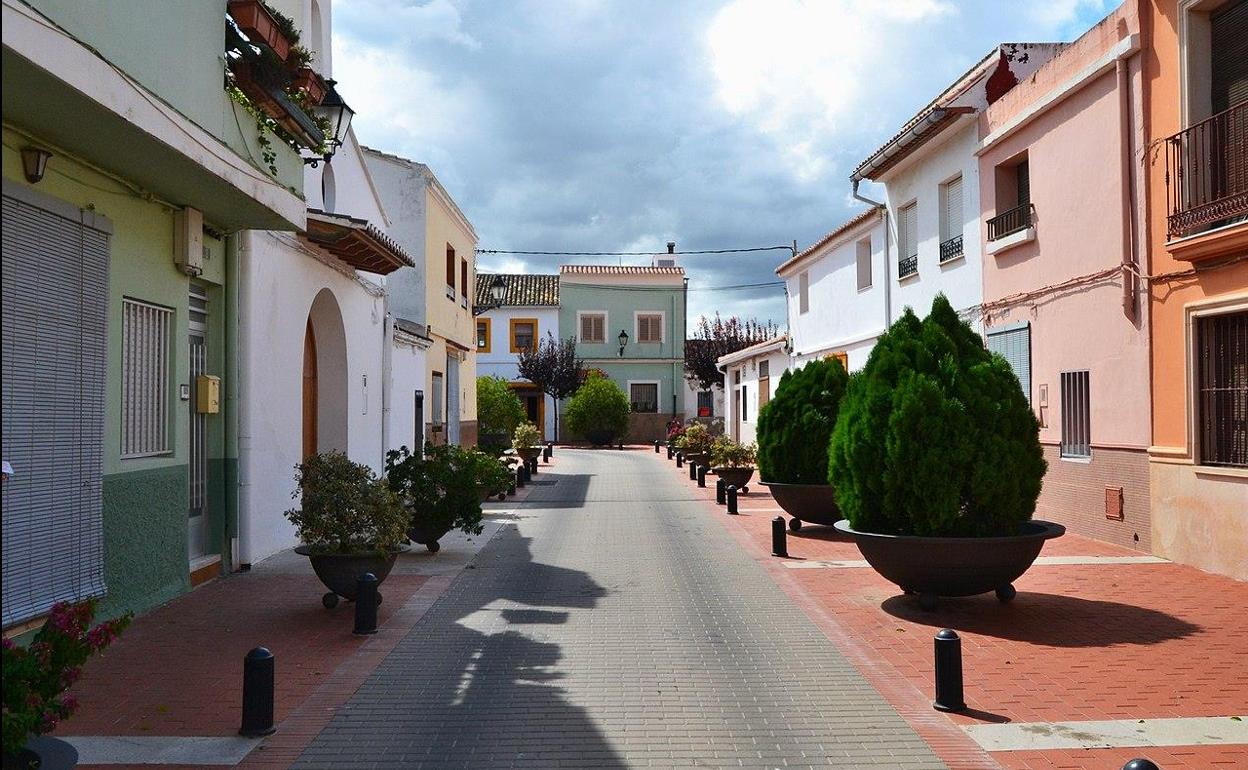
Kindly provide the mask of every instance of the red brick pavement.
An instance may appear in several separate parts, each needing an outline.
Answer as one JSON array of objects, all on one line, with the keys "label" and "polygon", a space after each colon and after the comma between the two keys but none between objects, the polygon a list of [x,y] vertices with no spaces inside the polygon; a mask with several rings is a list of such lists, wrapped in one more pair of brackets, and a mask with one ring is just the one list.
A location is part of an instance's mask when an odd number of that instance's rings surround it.
[{"label": "red brick pavement", "polygon": [[[713,475],[703,491],[685,477],[685,483],[705,497],[726,525],[912,725],[952,766],[984,768],[983,754],[966,739],[938,729],[933,720],[957,726],[981,723],[1226,716],[1248,710],[1248,625],[1241,616],[1248,603],[1248,584],[1174,564],[1037,565],[1016,582],[1018,597],[1004,606],[991,595],[943,600],[938,610],[928,613],[869,568],[791,569],[771,555],[771,518],[784,515],[763,486],[753,484],[739,500],[740,516],[728,517],[714,502]],[[1135,756],[1147,756],[1164,768],[1248,767],[1248,745],[1136,749],[994,752],[991,759],[1008,768],[1117,768]],[[941,628],[954,628],[962,638],[968,714],[947,716],[932,710],[932,636]],[[827,561],[862,559],[856,547],[829,527],[808,526],[787,538],[789,558]],[[1132,550],[1069,534],[1047,543],[1041,555],[1140,555]]]}]

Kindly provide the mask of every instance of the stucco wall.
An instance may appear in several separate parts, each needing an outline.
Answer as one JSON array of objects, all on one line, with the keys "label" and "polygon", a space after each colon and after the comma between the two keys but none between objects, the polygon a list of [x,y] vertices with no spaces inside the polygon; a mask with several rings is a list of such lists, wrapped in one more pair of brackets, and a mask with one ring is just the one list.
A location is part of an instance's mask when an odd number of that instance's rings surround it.
[{"label": "stucco wall", "polygon": [[1157,555],[1241,580],[1248,579],[1248,475],[1185,464],[1154,461],[1149,466],[1154,514],[1152,518],[1152,546]]},{"label": "stucco wall", "polygon": [[[389,449],[395,449],[404,446],[415,450],[419,445],[417,434],[415,402],[415,390],[424,390],[428,368],[426,351],[417,345],[392,342],[391,357],[390,408],[387,416]],[[426,390],[424,404],[426,416],[430,407],[429,396]],[[427,429],[422,434],[428,436]]]},{"label": "stucco wall", "polygon": [[[556,339],[560,337],[558,308],[549,306],[531,307],[508,307],[487,311],[476,320],[488,319],[490,328],[490,343],[488,351],[478,348],[476,353],[477,365],[476,376],[498,376],[510,382],[522,382],[518,368],[518,354],[510,352],[510,328],[512,319],[523,319],[536,320],[537,326],[535,340],[546,340],[548,333]],[[555,411],[554,400],[549,396],[544,396],[544,432],[546,437],[552,439],[555,435]]]},{"label": "stucco wall", "polygon": [[[762,361],[769,361],[769,395],[774,396],[783,374],[790,365],[790,357],[781,349],[776,349],[728,365],[725,382],[725,435],[733,436],[741,443],[757,442],[757,425],[760,407],[759,402],[760,391],[758,365]],[[745,394],[746,418],[741,420],[741,400],[739,395],[743,389]],[[737,383],[736,373],[741,375]]]}]

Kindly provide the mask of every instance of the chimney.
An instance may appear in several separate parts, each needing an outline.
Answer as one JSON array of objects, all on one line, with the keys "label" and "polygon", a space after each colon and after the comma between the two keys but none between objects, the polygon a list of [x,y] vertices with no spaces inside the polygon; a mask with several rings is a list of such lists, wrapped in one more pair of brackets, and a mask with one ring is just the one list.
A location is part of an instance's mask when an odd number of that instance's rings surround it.
[{"label": "chimney", "polygon": [[676,242],[667,242],[667,246],[668,254],[673,254],[676,246]]}]

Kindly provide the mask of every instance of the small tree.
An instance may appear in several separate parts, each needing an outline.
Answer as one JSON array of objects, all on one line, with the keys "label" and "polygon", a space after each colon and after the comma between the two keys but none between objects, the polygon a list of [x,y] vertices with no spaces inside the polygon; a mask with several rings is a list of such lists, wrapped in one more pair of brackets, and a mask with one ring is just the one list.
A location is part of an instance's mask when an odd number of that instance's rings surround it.
[{"label": "small tree", "polygon": [[838,411],[849,377],[837,359],[817,359],[806,363],[803,367],[785,372],[773,397],[760,411],[758,419],[758,460],[761,477],[764,481],[793,484],[827,484],[828,443],[837,420]]},{"label": "small tree", "polygon": [[504,449],[512,433],[525,418],[525,411],[520,399],[504,379],[496,376],[482,376],[477,379],[477,410],[480,438],[483,445],[487,445],[492,449]]},{"label": "small tree", "polygon": [[623,390],[610,379],[594,376],[587,379],[583,386],[576,391],[568,405],[567,418],[571,430],[598,445],[610,443],[625,433],[628,427],[629,401]]},{"label": "small tree", "polygon": [[575,393],[583,381],[584,362],[576,356],[576,338],[557,339],[548,333],[546,338],[533,347],[522,350],[518,357],[519,375],[532,382],[544,393],[553,397],[555,410],[555,440],[559,440],[559,402]]},{"label": "small tree", "polygon": [[712,390],[714,386],[724,387],[724,374],[717,369],[717,360],[721,357],[775,337],[778,329],[770,320],[764,324],[753,319],[742,321],[739,317],[733,316],[724,321],[717,312],[711,321],[705,316],[700,317],[694,335],[685,342],[685,378],[705,390]]}]

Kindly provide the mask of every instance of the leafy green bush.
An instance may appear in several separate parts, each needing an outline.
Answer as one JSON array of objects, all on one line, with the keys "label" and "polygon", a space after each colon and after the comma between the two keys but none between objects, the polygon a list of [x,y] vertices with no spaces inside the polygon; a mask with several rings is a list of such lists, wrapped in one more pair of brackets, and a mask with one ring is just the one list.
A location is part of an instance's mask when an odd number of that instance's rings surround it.
[{"label": "leafy green bush", "polygon": [[573,432],[591,440],[606,439],[598,443],[610,443],[627,431],[630,406],[627,396],[621,388],[611,380],[604,377],[590,376],[569,400],[565,413],[566,424]]},{"label": "leafy green bush", "polygon": [[757,456],[756,446],[752,444],[741,444],[726,436],[719,436],[713,441],[710,452],[711,456],[711,467],[716,468],[745,468],[754,467]]},{"label": "leafy green bush", "polygon": [[450,445],[427,444],[423,457],[412,454],[406,447],[386,452],[386,479],[391,490],[399,496],[406,514],[405,523],[439,533],[457,529],[469,534],[480,534],[482,530],[481,487],[491,491],[501,491],[501,473],[490,469],[503,467],[500,462],[481,452]]},{"label": "leafy green bush", "polygon": [[878,341],[864,370],[851,378],[829,449],[829,479],[836,491],[839,507],[857,531],[928,536],[998,536],[1015,534],[1033,513],[1046,466],[1038,438],[1038,424],[1006,360],[986,350],[979,335],[960,319],[942,294],[922,323],[909,309]]},{"label": "leafy green bush", "polygon": [[675,447],[686,454],[711,453],[714,439],[710,430],[704,423],[694,421],[689,424],[682,435],[676,439]]},{"label": "leafy green bush", "polygon": [[478,450],[468,450],[472,456],[473,473],[476,479],[479,495],[483,494],[490,496],[504,493],[508,488],[513,478],[511,469],[504,461],[489,454]]},{"label": "leafy green bush", "polygon": [[515,428],[512,440],[512,446],[517,450],[528,448],[536,448],[541,446],[541,433],[536,426],[528,422],[524,422]]},{"label": "leafy green bush", "polygon": [[300,508],[287,511],[285,515],[296,526],[300,540],[318,552],[343,553],[393,550],[406,540],[406,516],[395,494],[368,466],[351,461],[342,452],[330,452],[311,456],[295,467],[297,487],[291,496],[301,500]]},{"label": "leafy green bush", "polygon": [[495,376],[482,376],[477,379],[477,414],[480,444],[483,449],[496,453],[506,448],[508,439],[516,428],[525,418],[525,410],[518,396],[503,378]]},{"label": "leafy green bush", "polygon": [[848,377],[841,363],[835,359],[818,359],[808,362],[804,367],[784,372],[775,393],[759,414],[758,429],[758,463],[761,479],[770,482],[796,484],[827,484],[828,443],[837,420]]}]

